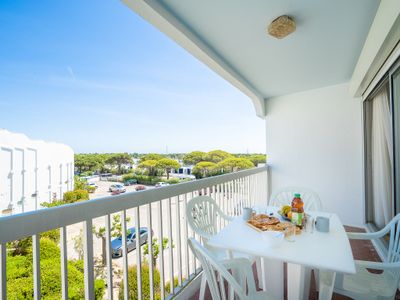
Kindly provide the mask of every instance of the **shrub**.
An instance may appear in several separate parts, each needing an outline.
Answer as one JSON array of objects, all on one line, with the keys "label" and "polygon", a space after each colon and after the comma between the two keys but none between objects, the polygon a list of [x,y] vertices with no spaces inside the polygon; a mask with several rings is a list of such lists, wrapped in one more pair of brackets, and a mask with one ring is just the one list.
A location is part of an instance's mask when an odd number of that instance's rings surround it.
[{"label": "shrub", "polygon": [[153,185],[157,184],[156,183],[161,181],[161,178],[155,176],[139,175],[131,173],[130,174],[124,175],[122,178],[123,182],[133,179],[137,180],[138,184]]},{"label": "shrub", "polygon": [[[60,252],[59,248],[55,242],[48,238],[41,238],[40,243],[40,247],[41,287],[41,292],[43,299],[61,299],[61,280],[60,257]],[[32,261],[32,251],[30,247],[28,255],[7,256],[7,295],[9,299],[33,299],[33,284]],[[84,299],[84,282],[83,261],[68,261],[69,299]],[[103,280],[95,279],[95,291],[96,299],[102,299],[105,289],[105,284]]]},{"label": "shrub", "polygon": [[87,189],[88,193],[94,193],[96,189],[96,187],[94,186],[87,186],[86,191]]},{"label": "shrub", "polygon": [[84,200],[88,200],[89,198],[89,194],[87,190],[75,190],[74,193],[75,191],[77,201]]},{"label": "shrub", "polygon": [[63,196],[63,201],[66,203],[73,203],[77,201],[77,199],[76,195],[74,191],[67,191],[69,192],[65,192]]},{"label": "shrub", "polygon": [[60,206],[65,204],[67,203],[63,200],[55,200],[51,202],[42,202],[40,205],[43,207],[49,208],[52,207]]},{"label": "shrub", "polygon": [[89,194],[87,190],[77,189],[79,190],[69,191],[64,193],[63,197],[63,201],[66,203],[73,203],[77,201],[86,200],[90,199],[89,198]]},{"label": "shrub", "polygon": [[[128,271],[129,291],[129,300],[134,300],[138,299],[137,296],[137,265],[132,265],[134,266],[129,267]],[[150,296],[149,267],[147,264],[143,264],[141,269],[142,285],[142,299],[150,299]],[[153,285],[154,289],[155,299],[160,299],[160,274],[158,270],[154,268],[154,276]],[[124,286],[122,281],[119,290],[119,295],[118,297],[120,300],[124,300]]]},{"label": "shrub", "polygon": [[164,181],[170,184],[175,184],[180,183],[180,179],[176,178],[171,178],[167,180]]}]

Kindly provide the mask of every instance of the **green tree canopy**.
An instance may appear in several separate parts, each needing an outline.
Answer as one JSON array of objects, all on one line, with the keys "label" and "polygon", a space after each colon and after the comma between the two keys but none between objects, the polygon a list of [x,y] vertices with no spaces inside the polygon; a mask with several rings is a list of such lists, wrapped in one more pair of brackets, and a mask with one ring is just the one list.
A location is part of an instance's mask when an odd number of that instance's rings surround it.
[{"label": "green tree canopy", "polygon": [[141,163],[147,160],[160,160],[164,158],[165,157],[161,155],[156,153],[150,153],[148,154],[147,154],[141,157],[140,160]]},{"label": "green tree canopy", "polygon": [[222,161],[217,164],[217,168],[224,170],[224,172],[231,172],[252,168],[254,167],[254,165],[249,159],[245,158],[238,158],[232,157],[226,159]]},{"label": "green tree canopy", "polygon": [[262,154],[253,154],[247,157],[256,167],[259,163],[266,163],[266,155]]},{"label": "green tree canopy", "polygon": [[74,158],[75,162],[74,161],[75,167],[76,169],[79,174],[85,172],[96,172],[100,171],[104,164],[104,159],[103,161],[102,157],[97,154],[75,154]]},{"label": "green tree canopy", "polygon": [[188,165],[195,165],[200,162],[204,161],[205,155],[206,157],[206,153],[201,151],[193,151],[189,153],[188,153],[183,156],[183,162]]},{"label": "green tree canopy", "polygon": [[202,161],[204,162],[200,162],[195,165],[192,171],[194,175],[201,175],[198,177],[206,177],[210,176],[217,166],[217,164],[210,162]]},{"label": "green tree canopy", "polygon": [[116,153],[109,156],[106,161],[107,164],[117,167],[119,173],[121,174],[122,170],[122,165],[127,164],[133,163],[133,160],[131,155],[127,153]]},{"label": "green tree canopy", "polygon": [[164,158],[157,161],[157,165],[156,166],[157,168],[165,170],[165,171],[167,175],[167,179],[169,179],[169,174],[172,169],[178,169],[180,166],[180,164],[175,160],[167,158]]},{"label": "green tree canopy", "polygon": [[214,150],[209,152],[205,155],[205,159],[203,160],[211,162],[218,163],[228,158],[229,158],[233,157],[233,155],[225,151],[219,150]]},{"label": "green tree canopy", "polygon": [[149,175],[151,176],[155,176],[156,174],[157,167],[158,161],[156,160],[146,160],[142,162],[137,166],[140,168],[145,169],[147,170]]}]

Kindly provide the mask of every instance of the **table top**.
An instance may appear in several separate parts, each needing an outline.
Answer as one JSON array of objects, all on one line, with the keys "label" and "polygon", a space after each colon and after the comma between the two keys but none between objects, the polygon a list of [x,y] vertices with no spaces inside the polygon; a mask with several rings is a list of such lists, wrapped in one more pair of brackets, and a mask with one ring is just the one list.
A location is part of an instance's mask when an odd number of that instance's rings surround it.
[{"label": "table top", "polygon": [[[354,260],[349,240],[339,217],[335,214],[320,212],[307,212],[308,215],[314,218],[318,216],[330,217],[330,229],[329,233],[323,233],[315,230],[312,232],[303,232],[295,237],[295,242],[290,242],[285,240],[278,246],[274,248],[269,247],[261,237],[261,233],[248,226],[242,217],[237,217],[217,234],[208,241],[208,245],[220,249],[235,251],[257,256],[284,261],[318,269],[354,274],[355,270]],[[278,216],[276,207],[268,207],[268,213],[274,212],[274,216]]]}]

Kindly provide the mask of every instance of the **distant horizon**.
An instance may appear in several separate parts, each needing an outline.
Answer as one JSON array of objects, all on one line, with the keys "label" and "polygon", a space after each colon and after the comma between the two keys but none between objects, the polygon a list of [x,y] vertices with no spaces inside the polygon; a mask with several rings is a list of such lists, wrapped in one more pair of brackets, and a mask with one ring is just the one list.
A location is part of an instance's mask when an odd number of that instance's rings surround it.
[{"label": "distant horizon", "polygon": [[[265,153],[265,121],[257,117],[251,100],[246,96],[120,2],[76,1],[61,2],[48,0],[38,1],[0,1],[0,19],[2,23],[0,32],[0,126],[12,132],[24,133],[29,138],[61,143],[69,146],[77,153],[134,151],[144,153],[153,153],[174,152],[186,153],[196,149],[207,151],[220,148],[235,153]],[[88,23],[87,14],[92,17]]]}]

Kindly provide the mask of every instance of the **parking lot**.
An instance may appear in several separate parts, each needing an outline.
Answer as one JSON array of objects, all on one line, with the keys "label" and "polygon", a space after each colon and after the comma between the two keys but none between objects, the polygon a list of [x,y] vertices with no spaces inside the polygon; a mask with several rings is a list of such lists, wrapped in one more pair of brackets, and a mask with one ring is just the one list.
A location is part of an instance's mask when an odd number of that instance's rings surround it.
[{"label": "parking lot", "polygon": [[[96,193],[89,194],[91,200],[92,199],[93,199],[111,195],[111,193],[109,190],[109,189],[112,184],[116,184],[118,182],[99,181],[95,183],[99,186],[98,187],[95,192]],[[127,192],[135,192],[135,188],[139,185],[134,184],[136,185],[126,186],[125,185],[126,191]],[[145,185],[146,189],[151,189],[155,187],[153,186],[146,186]]]},{"label": "parking lot", "polygon": [[[178,232],[177,231],[179,223],[186,222],[184,214],[184,209],[182,199],[179,200],[179,218],[177,218],[176,198],[171,198],[171,223],[168,224],[167,214],[166,209],[168,200],[162,200],[162,211],[159,210],[159,204],[152,204],[151,207],[146,205],[139,208],[140,227],[151,227],[155,237],[160,237],[160,227],[159,220],[161,220],[163,237],[168,237],[171,232],[174,245],[172,252],[168,249],[164,251],[165,261],[165,266],[164,271],[165,277],[165,281],[169,281],[171,277],[171,271],[170,262],[172,262],[175,276],[179,266],[176,240]],[[74,259],[78,258],[78,253],[75,248],[75,237],[79,236],[83,227],[83,223],[78,223],[67,227],[67,239],[68,255],[69,259]],[[114,280],[114,296],[117,296],[123,262],[122,258],[113,258]],[[112,195],[108,188],[115,182],[100,181],[95,183],[99,186],[94,194],[90,194],[90,199],[93,199]],[[94,258],[100,259],[102,252],[102,240],[93,235]],[[125,212],[130,219],[126,227],[135,227],[135,213],[134,209],[130,209]],[[128,253],[128,264],[131,266],[137,264],[137,251],[134,250]],[[93,220],[93,226],[97,229],[105,226],[105,218],[101,217]],[[182,250],[181,257],[183,270],[189,267],[185,264],[187,252]],[[126,186],[126,193],[135,192],[136,185]],[[152,220],[150,225],[148,220],[149,210],[151,208]],[[182,249],[186,249],[186,241],[182,241]],[[152,186],[146,186],[146,189],[150,189],[155,188]],[[145,257],[142,252],[142,262]],[[173,251],[173,259],[170,258]],[[192,266],[192,260],[190,260],[190,266]],[[170,232],[168,226],[171,225]],[[157,268],[158,266],[159,261],[157,261]]]}]

